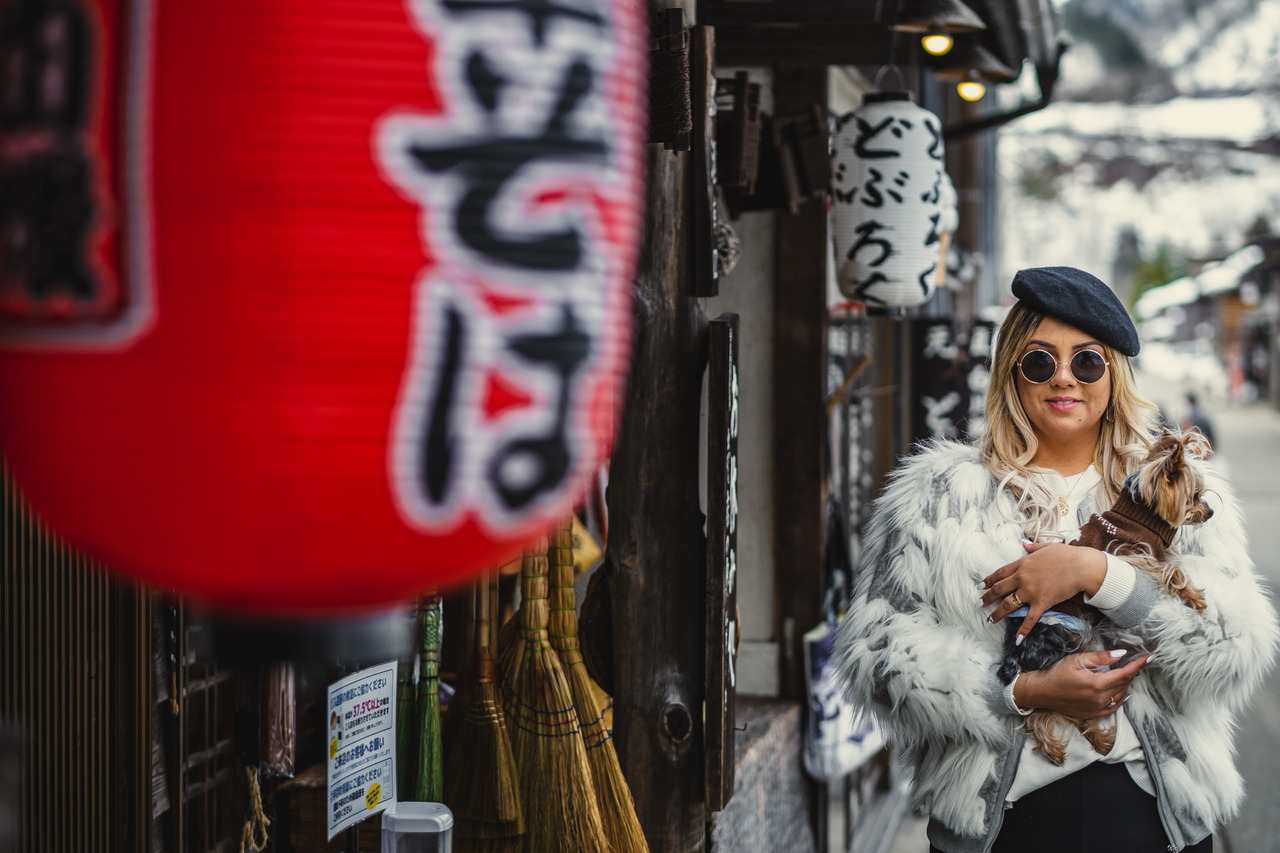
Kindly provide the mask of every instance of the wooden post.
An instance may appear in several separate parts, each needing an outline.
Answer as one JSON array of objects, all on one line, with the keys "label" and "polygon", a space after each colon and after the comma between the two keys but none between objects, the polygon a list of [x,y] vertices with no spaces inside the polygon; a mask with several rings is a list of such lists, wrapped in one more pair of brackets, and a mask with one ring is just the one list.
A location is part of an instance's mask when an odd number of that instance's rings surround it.
[{"label": "wooden post", "polygon": [[[691,156],[650,144],[648,150],[645,231],[636,278],[632,370],[611,462],[608,495],[609,535],[604,566],[611,600],[614,673],[614,742],[649,845],[652,851],[702,851],[705,846],[702,710],[704,688],[705,552],[699,496],[699,417],[707,322],[693,294]],[[658,4],[650,2],[651,15],[661,13]]]},{"label": "wooden post", "polygon": [[[802,637],[820,618],[824,523],[825,381],[827,216],[824,197],[804,199],[795,213],[780,211],[775,218],[773,425],[775,536],[775,635],[779,643],[780,694],[788,699],[803,700],[805,692]],[[816,104],[825,110],[828,86],[826,66],[777,66],[774,76],[775,109],[778,115],[804,113]]]},{"label": "wooden post", "polygon": [[717,206],[716,183],[717,166],[715,113],[716,109],[715,46],[714,27],[696,26],[692,31],[690,56],[691,104],[693,131],[692,155],[693,207],[694,290],[697,296],[717,296],[719,291],[718,261],[716,247]]}]

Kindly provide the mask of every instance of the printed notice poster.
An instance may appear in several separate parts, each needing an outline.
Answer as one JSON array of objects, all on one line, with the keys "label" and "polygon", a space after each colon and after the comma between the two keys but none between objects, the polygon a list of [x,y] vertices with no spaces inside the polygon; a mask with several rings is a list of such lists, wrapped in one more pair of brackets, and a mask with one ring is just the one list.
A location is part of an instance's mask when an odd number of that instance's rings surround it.
[{"label": "printed notice poster", "polygon": [[397,678],[397,663],[393,660],[347,676],[328,687],[328,770],[327,809],[328,837],[331,841],[341,831],[384,810],[397,800],[395,756],[395,693]]}]

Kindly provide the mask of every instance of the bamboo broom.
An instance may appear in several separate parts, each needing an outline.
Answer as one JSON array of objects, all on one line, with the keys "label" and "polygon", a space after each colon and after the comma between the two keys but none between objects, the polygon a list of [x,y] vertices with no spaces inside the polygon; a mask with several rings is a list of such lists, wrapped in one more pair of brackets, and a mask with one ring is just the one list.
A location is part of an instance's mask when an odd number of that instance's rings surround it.
[{"label": "bamboo broom", "polygon": [[612,853],[648,853],[649,849],[635,811],[634,803],[627,783],[622,773],[613,743],[579,648],[574,577],[573,530],[571,517],[559,522],[554,530],[551,558],[550,640],[566,672],[582,731],[604,828]]},{"label": "bamboo broom", "polygon": [[460,853],[519,853],[525,826],[519,798],[519,786],[509,737],[500,709],[494,677],[488,584],[482,580],[477,589],[475,654],[477,670],[470,701],[459,721],[447,762],[444,780],[444,802],[455,816],[454,849]]},{"label": "bamboo broom", "polygon": [[442,600],[438,593],[433,592],[424,596],[420,603],[420,665],[417,710],[420,723],[418,745],[418,758],[414,799],[423,802],[437,802],[441,801],[443,772],[442,759],[441,724],[438,691],[439,659],[441,635]]},{"label": "bamboo broom", "polygon": [[525,551],[522,563],[523,600],[519,618],[524,645],[510,724],[513,750],[520,781],[521,801],[527,823],[523,853],[607,853],[608,849],[583,741],[568,682],[548,639],[549,622],[546,541],[544,536]]}]

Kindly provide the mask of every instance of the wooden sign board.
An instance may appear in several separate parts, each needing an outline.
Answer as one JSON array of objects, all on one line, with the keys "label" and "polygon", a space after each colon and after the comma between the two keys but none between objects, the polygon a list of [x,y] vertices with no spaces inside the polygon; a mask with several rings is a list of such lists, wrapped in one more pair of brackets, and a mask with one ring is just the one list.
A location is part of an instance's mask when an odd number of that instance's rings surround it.
[{"label": "wooden sign board", "polygon": [[705,696],[706,806],[709,811],[721,811],[733,795],[735,777],[735,733],[736,655],[738,639],[736,576],[737,454],[738,420],[738,316],[725,313],[709,323],[708,376],[706,668]]}]

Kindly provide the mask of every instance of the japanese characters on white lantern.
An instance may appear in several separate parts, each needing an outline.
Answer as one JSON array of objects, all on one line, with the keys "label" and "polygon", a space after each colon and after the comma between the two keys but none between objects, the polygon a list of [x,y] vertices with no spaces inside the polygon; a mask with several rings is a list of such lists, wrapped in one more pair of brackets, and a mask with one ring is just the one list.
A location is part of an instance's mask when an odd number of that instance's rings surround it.
[{"label": "japanese characters on white lantern", "polygon": [[914,104],[908,91],[867,94],[862,107],[838,120],[834,144],[832,181],[833,221],[837,281],[844,296],[872,307],[903,308],[921,305],[931,296],[936,286],[944,212],[940,200],[944,181],[943,146],[940,120],[934,114]]}]

